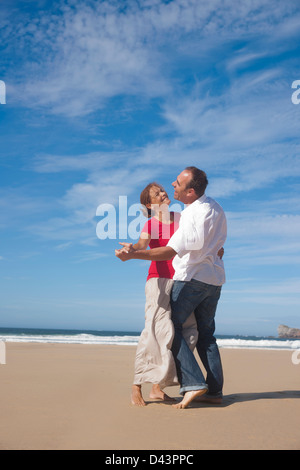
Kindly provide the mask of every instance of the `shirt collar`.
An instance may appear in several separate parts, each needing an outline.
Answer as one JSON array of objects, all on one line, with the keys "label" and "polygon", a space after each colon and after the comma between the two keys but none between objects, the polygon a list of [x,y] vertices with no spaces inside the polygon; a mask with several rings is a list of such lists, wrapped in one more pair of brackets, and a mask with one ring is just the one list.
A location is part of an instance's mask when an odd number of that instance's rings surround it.
[{"label": "shirt collar", "polygon": [[201,196],[201,197],[196,200],[201,203],[205,201],[207,197],[205,193]]},{"label": "shirt collar", "polygon": [[192,203],[184,206],[184,210],[188,209],[189,208],[194,206],[196,202],[197,203],[201,203],[200,204],[204,202],[207,198],[206,194],[204,193],[201,197],[197,199]]}]

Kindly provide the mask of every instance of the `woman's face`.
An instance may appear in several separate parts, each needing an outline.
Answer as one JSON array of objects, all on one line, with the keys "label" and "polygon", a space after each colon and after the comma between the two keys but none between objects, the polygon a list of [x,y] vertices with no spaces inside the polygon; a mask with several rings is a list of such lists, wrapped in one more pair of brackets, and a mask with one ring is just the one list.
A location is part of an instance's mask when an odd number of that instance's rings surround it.
[{"label": "woman's face", "polygon": [[171,202],[165,190],[161,187],[156,186],[152,186],[149,193],[150,195],[151,201],[151,205],[153,205],[160,206],[165,205],[169,206]]}]

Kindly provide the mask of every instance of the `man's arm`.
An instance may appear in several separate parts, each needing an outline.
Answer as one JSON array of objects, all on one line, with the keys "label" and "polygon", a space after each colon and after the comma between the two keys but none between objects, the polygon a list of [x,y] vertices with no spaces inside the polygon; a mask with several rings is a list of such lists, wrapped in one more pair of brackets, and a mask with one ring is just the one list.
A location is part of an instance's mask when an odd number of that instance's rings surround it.
[{"label": "man's arm", "polygon": [[177,254],[175,250],[168,246],[164,246],[166,247],[161,247],[155,248],[148,250],[137,250],[131,251],[127,253],[121,250],[115,250],[116,256],[123,261],[126,261],[132,259],[136,259],[154,261],[159,261],[170,260]]}]

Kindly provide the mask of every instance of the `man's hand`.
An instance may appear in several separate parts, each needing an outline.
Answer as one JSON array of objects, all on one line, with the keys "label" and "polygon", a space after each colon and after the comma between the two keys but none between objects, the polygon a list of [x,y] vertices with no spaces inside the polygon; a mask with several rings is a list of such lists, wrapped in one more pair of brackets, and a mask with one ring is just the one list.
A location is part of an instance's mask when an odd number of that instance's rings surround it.
[{"label": "man's hand", "polygon": [[217,255],[222,259],[224,254],[224,248],[223,247],[218,251]]},{"label": "man's hand", "polygon": [[125,261],[132,259],[132,255],[129,253],[125,251],[122,250],[124,249],[119,249],[121,250],[115,250],[115,254],[120,260],[124,262]]}]

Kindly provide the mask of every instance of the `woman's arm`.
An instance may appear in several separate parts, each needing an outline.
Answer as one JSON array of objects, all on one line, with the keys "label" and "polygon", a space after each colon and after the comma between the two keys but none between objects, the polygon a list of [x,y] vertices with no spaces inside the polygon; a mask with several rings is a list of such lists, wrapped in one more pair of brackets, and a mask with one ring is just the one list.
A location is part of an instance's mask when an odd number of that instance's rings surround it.
[{"label": "woman's arm", "polygon": [[[169,260],[173,259],[176,254],[175,250],[168,246],[163,247],[159,247],[149,250],[136,250],[132,249],[131,251],[115,250],[116,256],[123,261],[126,261],[132,259],[137,259],[153,261],[160,261]],[[124,245],[123,243],[120,244]]]}]

